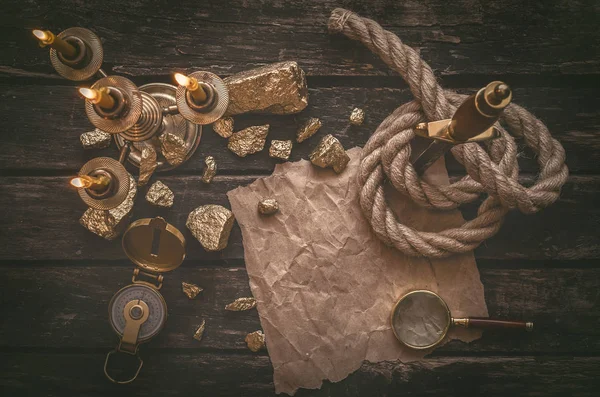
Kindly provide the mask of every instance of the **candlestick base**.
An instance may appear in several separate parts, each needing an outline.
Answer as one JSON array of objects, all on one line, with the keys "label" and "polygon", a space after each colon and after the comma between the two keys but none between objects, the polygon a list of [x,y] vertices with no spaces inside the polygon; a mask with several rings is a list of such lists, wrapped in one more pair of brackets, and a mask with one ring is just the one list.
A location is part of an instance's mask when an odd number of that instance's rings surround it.
[{"label": "candlestick base", "polygon": [[89,207],[99,210],[109,210],[117,207],[126,199],[129,191],[130,180],[129,174],[119,162],[111,158],[103,157],[98,157],[87,162],[80,170],[79,175],[95,175],[101,173],[110,177],[110,184],[107,188],[106,192],[97,192],[84,188],[79,188],[78,191],[81,198]]},{"label": "candlestick base", "polygon": [[[156,171],[164,171],[172,169],[176,167],[168,163],[161,153],[162,153],[158,136],[164,133],[169,133],[181,137],[185,143],[186,153],[185,160],[189,159],[196,150],[200,142],[202,134],[202,127],[192,123],[183,118],[180,114],[173,114],[163,113],[161,124],[152,136],[145,140],[133,142],[128,158],[129,162],[137,167],[140,167],[141,153],[142,149],[147,146],[153,146],[159,156],[157,160],[157,166]],[[147,94],[155,99],[159,105],[163,109],[176,104],[176,92],[177,88],[173,85],[160,83],[150,83],[137,88],[141,91]],[[126,133],[116,134],[115,141],[119,149],[124,145],[127,140],[127,130]]]}]

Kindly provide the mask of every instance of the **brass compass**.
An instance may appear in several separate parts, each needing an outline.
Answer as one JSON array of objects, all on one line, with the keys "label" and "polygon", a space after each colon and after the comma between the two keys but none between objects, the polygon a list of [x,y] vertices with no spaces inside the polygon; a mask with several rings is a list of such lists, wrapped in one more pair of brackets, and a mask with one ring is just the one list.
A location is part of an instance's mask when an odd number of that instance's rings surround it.
[{"label": "brass compass", "polygon": [[[115,383],[124,384],[133,382],[137,377],[143,365],[143,361],[138,354],[139,344],[149,341],[160,332],[166,323],[167,315],[167,306],[163,296],[159,293],[163,279],[162,273],[173,270],[181,264],[185,257],[185,239],[179,230],[160,217],[140,219],[132,223],[125,232],[122,241],[123,248],[127,256],[138,266],[134,270],[131,284],[119,290],[112,298],[109,304],[109,321],[120,340],[116,348],[107,354],[104,367],[104,372],[108,379]],[[123,354],[137,357],[138,364],[134,374],[118,380],[111,368],[111,357]]]}]

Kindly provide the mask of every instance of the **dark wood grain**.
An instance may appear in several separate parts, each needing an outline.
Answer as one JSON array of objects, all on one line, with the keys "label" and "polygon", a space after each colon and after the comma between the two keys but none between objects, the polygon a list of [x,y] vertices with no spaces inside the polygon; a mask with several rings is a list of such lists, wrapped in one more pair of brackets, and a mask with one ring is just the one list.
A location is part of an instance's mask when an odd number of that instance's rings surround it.
[{"label": "dark wood grain", "polygon": [[[72,85],[12,85],[0,84],[0,113],[10,115],[4,125],[6,133],[0,152],[0,170],[40,170],[39,158],[44,158],[43,170],[78,170],[87,159],[99,155],[117,156],[114,143],[111,149],[88,151],[82,150],[78,135],[93,128],[85,116],[83,102]],[[322,87],[327,81],[309,79],[309,107],[299,115],[285,116],[249,115],[236,117],[236,130],[252,125],[271,124],[269,139],[295,139],[296,130],[301,123],[310,117],[319,117],[324,125],[317,135],[302,144],[294,143],[291,160],[306,158],[322,136],[331,133],[338,137],[346,148],[364,145],[380,123],[399,105],[413,99],[407,88],[370,87],[360,88],[338,86]],[[514,101],[527,108],[545,122],[555,137],[564,145],[567,155],[567,162],[572,172],[600,173],[600,136],[596,133],[600,127],[600,93],[592,87],[516,87],[514,93]],[[191,159],[174,172],[198,173],[203,169],[205,156],[210,155],[216,158],[220,172],[228,174],[243,172],[248,173],[270,173],[277,161],[268,157],[268,147],[260,153],[241,159],[227,149],[227,141],[216,134],[207,125],[198,151]],[[364,124],[346,130],[349,115],[354,105],[364,108],[367,116]],[[536,172],[539,168],[533,155],[526,152],[519,161],[523,172]],[[459,172],[463,169],[456,161],[449,161],[450,172]],[[456,87],[460,92],[474,92],[477,87],[466,88]],[[40,97],[49,98],[40,102]]]},{"label": "dark wood grain", "polygon": [[499,0],[491,4],[468,0],[449,3],[433,0],[422,2],[392,2],[381,0],[366,3],[354,0],[338,1],[246,1],[199,3],[195,1],[178,2],[176,6],[168,2],[125,2],[113,1],[81,3],[76,1],[38,2],[19,2],[11,0],[6,6],[1,33],[8,45],[3,48],[2,74],[9,76],[54,76],[45,51],[37,48],[29,30],[42,26],[60,31],[71,26],[84,26],[94,31],[104,39],[105,66],[116,72],[129,75],[165,75],[177,70],[209,69],[217,74],[228,74],[267,63],[283,60],[299,60],[310,75],[389,75],[389,69],[365,48],[340,36],[331,36],[327,33],[326,22],[333,8],[343,6],[375,19],[400,36],[406,43],[419,49],[423,57],[442,75],[486,75],[502,73],[527,74],[596,74],[600,59],[597,21],[598,5],[592,1],[528,2],[513,0]]},{"label": "dark wood grain", "polygon": [[[125,259],[119,243],[106,241],[84,229],[77,221],[86,208],[76,193],[68,184],[68,177],[0,177],[0,207],[4,212],[0,225],[0,237],[5,241],[0,260]],[[596,228],[600,219],[600,211],[596,203],[600,181],[597,177],[576,176],[569,179],[558,202],[537,214],[525,215],[518,212],[510,212],[500,232],[476,250],[477,258],[510,259],[520,258],[533,259],[591,259],[600,257],[600,236],[596,233],[584,233]],[[185,227],[187,216],[196,207],[206,204],[217,204],[229,206],[225,193],[230,190],[252,182],[256,176],[219,176],[209,185],[202,184],[200,176],[168,176],[160,179],[175,192],[175,205],[170,209],[157,209],[146,202],[144,198],[147,187],[140,189],[131,219],[161,215],[181,230],[188,241],[187,258],[206,260],[244,258],[240,230],[236,223],[226,249],[217,253],[206,253]],[[464,208],[468,218],[474,215],[478,205],[473,202]]]},{"label": "dark wood grain", "polygon": [[[31,395],[42,389],[45,396],[61,397],[65,395],[90,396],[123,395],[188,395],[199,394],[213,396],[274,396],[272,380],[272,368],[267,356],[259,356],[234,354],[153,352],[146,355],[143,371],[133,385],[123,388],[110,383],[105,379],[101,369],[104,358],[104,353],[73,354],[68,352],[55,354],[30,352],[22,354],[2,353],[0,381],[10,396]],[[321,390],[300,390],[296,396],[380,396],[397,395],[401,389],[403,395],[444,396],[482,395],[503,397],[507,395],[532,396],[594,396],[600,373],[600,359],[595,357],[445,357],[427,359],[421,362],[407,364],[387,362],[376,364],[365,363],[344,381],[339,383],[325,382]]]},{"label": "dark wood grain", "polygon": [[[42,349],[46,346],[59,346],[63,348],[110,349],[116,342],[116,337],[108,322],[107,309],[109,300],[118,289],[130,283],[133,264],[122,263],[117,266],[103,262],[90,266],[68,262],[61,266],[50,263],[43,266],[18,266],[0,269],[0,288],[3,292],[2,306],[5,326],[0,334],[0,350],[8,348]],[[486,331],[482,339],[469,344],[454,341],[435,350],[435,355],[485,353],[544,354],[600,352],[600,308],[597,304],[597,291],[600,286],[600,269],[518,269],[519,261],[513,269],[482,268],[480,277],[486,288],[485,294],[490,316],[506,319],[521,319],[534,322],[535,326],[533,333],[496,332]],[[261,328],[256,310],[236,313],[223,310],[225,305],[242,296],[251,296],[245,268],[223,268],[187,261],[182,267],[166,275],[161,292],[168,303],[169,317],[165,330],[143,349],[192,349],[202,351],[230,350],[248,352],[244,339],[246,334]],[[205,288],[200,296],[190,301],[181,290],[181,281],[192,282]],[[206,329],[202,343],[191,338],[202,319],[206,319]]]}]

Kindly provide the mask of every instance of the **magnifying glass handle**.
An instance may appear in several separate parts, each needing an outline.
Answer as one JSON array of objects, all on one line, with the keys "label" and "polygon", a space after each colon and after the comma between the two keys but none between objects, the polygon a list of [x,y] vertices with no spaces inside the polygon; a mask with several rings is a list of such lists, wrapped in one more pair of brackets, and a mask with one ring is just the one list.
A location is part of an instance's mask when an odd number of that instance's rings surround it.
[{"label": "magnifying glass handle", "polygon": [[472,317],[470,318],[453,318],[452,321],[453,325],[461,326],[467,328],[496,329],[523,329],[527,331],[532,331],[533,327],[533,322],[515,321],[499,320],[487,318],[482,318]]}]

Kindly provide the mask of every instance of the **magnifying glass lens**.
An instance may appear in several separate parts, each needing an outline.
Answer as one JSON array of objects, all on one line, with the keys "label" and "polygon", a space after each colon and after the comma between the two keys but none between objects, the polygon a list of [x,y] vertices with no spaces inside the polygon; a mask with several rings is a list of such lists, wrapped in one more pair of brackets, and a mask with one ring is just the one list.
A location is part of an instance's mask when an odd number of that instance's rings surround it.
[{"label": "magnifying glass lens", "polygon": [[425,349],[437,345],[445,336],[451,322],[451,318],[449,310],[444,301],[437,295],[429,291],[416,291],[406,295],[399,301],[394,310],[392,318],[392,324],[393,330],[397,338],[403,343],[412,348],[419,349]]}]

